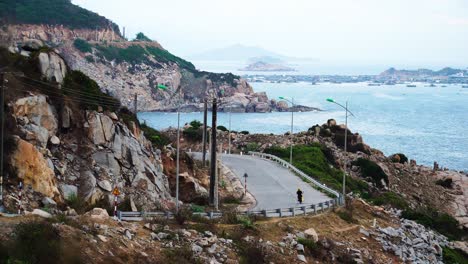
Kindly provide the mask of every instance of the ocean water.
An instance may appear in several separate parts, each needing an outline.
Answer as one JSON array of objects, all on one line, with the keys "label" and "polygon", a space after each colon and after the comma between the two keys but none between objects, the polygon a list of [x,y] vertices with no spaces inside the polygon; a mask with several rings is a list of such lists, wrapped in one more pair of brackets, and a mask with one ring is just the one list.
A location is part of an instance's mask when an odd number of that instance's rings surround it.
[{"label": "ocean water", "polygon": [[[360,133],[367,144],[382,151],[387,155],[395,153],[404,153],[419,164],[432,165],[435,160],[442,166],[452,169],[468,171],[468,90],[460,85],[449,85],[445,87],[426,87],[427,84],[418,83],[416,88],[409,88],[404,85],[384,86],[368,86],[364,83],[346,84],[337,84],[321,83],[317,85],[312,85],[308,83],[252,83],[255,92],[265,91],[270,98],[277,98],[281,96],[292,98],[298,104],[317,107],[323,110],[319,112],[302,112],[294,113],[294,132],[303,131],[316,124],[322,124],[332,117],[339,123],[344,123],[345,117],[345,111],[337,105],[327,102],[325,98],[332,98],[336,101],[343,104],[348,100],[348,107],[355,116],[348,118],[348,126],[354,132]],[[231,113],[231,129],[237,131],[246,130],[252,133],[267,133],[282,134],[290,130],[291,118],[291,113]],[[163,129],[177,126],[177,113],[141,112],[138,116],[140,120],[157,129]],[[203,120],[203,113],[181,113],[181,125],[194,120]],[[228,127],[229,119],[227,113],[218,113],[218,124]]]}]

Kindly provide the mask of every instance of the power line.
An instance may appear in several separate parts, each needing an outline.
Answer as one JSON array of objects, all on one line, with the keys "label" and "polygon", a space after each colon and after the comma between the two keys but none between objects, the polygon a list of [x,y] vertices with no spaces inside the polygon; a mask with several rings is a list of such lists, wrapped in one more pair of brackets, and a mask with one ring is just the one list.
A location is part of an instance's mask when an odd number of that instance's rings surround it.
[{"label": "power line", "polygon": [[[77,95],[71,95],[60,93],[60,91],[58,90],[44,90],[47,88],[42,87],[34,86],[31,84],[23,82],[21,82],[22,84],[39,90],[48,94],[52,94],[56,97],[65,97],[63,96],[75,98],[78,100],[83,100],[92,101],[96,100],[97,101],[101,101],[98,103],[116,104],[116,105],[121,103],[116,99],[114,100],[111,99],[95,96],[81,95],[75,96]],[[27,89],[21,89],[25,91]],[[10,88],[17,89],[13,87],[12,87]]]},{"label": "power line", "polygon": [[[28,79],[41,84],[46,85],[53,88],[76,94],[76,95],[80,95],[92,97],[96,97],[100,99],[113,100],[111,99],[109,99],[100,97],[97,95],[90,94],[86,92],[82,92],[78,90],[75,90],[75,89],[63,86],[60,88],[49,83],[44,82],[35,80],[34,79],[23,76],[19,76],[22,78]],[[108,96],[113,98],[111,95],[105,94]],[[115,98],[113,99],[118,100],[119,99]],[[37,87],[40,88],[44,88],[42,87]],[[23,82],[21,83],[26,83],[24,82]]]},{"label": "power line", "polygon": [[[65,99],[67,100],[78,103],[84,103],[100,105],[105,106],[119,107],[120,105],[120,103],[108,103],[104,102],[94,101],[90,99],[73,99],[69,97]],[[64,97],[59,95],[52,95],[46,94],[46,96],[57,99],[64,99]],[[21,88],[14,88],[12,89],[26,92],[30,92],[30,90],[29,89]]]}]

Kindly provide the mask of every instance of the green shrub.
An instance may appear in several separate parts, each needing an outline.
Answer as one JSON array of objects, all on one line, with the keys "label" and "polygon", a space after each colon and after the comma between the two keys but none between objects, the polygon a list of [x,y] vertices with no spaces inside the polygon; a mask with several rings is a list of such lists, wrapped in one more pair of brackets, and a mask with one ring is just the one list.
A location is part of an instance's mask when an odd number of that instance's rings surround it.
[{"label": "green shrub", "polygon": [[145,63],[149,63],[147,56],[147,51],[142,47],[138,45],[133,45],[125,48],[121,48],[113,46],[107,46],[97,45],[96,48],[98,51],[97,55],[103,57],[108,60],[111,61],[115,60],[117,63],[126,62],[134,64]]},{"label": "green shrub", "polygon": [[140,125],[140,129],[144,132],[145,137],[149,140],[150,140],[153,145],[154,146],[161,149],[162,148],[170,143],[170,139],[165,135],[158,131],[148,126],[144,123]]},{"label": "green shrub", "polygon": [[14,1],[6,1],[0,2],[0,21],[2,21],[13,24],[35,24],[58,25],[63,25],[72,28],[85,28],[94,30],[97,28],[102,29],[111,27],[116,34],[120,34],[118,25],[98,14],[82,8],[68,0],[36,0],[32,1],[28,0],[18,0]]},{"label": "green shrub", "polygon": [[260,147],[258,143],[252,142],[250,143],[248,143],[246,147],[246,150],[247,152],[252,151],[257,151],[259,148]]},{"label": "green shrub", "polygon": [[231,195],[230,195],[228,196],[227,196],[222,199],[222,203],[231,204],[240,204],[241,202],[241,200]]},{"label": "green shrub", "polygon": [[445,188],[452,189],[453,187],[453,180],[451,178],[448,178],[444,179],[440,179],[436,181],[436,184],[441,186]]},{"label": "green shrub", "polygon": [[[399,158],[398,162],[402,164],[407,163],[408,161],[408,160],[407,156],[401,153],[397,153],[392,155],[393,156],[399,156]],[[394,162],[396,162],[395,160]]]},{"label": "green shrub", "polygon": [[320,246],[315,242],[311,239],[303,238],[299,237],[297,241],[299,243],[303,245],[312,255],[316,255],[315,253],[320,250]]},{"label": "green shrub", "polygon": [[64,83],[63,93],[68,96],[74,100],[78,100],[81,106],[88,109],[97,110],[98,106],[100,106],[111,111],[115,111],[120,108],[120,101],[116,99],[110,95],[103,93],[100,89],[97,83],[81,72],[79,71],[72,71],[68,72],[65,78]]},{"label": "green shrub", "polygon": [[183,131],[183,136],[192,141],[201,141],[203,136],[203,130],[199,128],[196,128],[190,127],[184,130]]},{"label": "green shrub", "polygon": [[92,51],[92,45],[87,42],[86,40],[80,39],[79,38],[74,40],[73,44],[75,48],[84,53],[91,53]]},{"label": "green shrub", "polygon": [[194,212],[201,213],[205,211],[205,207],[203,206],[192,204],[191,207],[192,212]]},{"label": "green shrub", "polygon": [[468,255],[462,251],[457,249],[453,249],[448,247],[443,247],[443,262],[446,264],[468,264]]},{"label": "green shrub", "polygon": [[201,127],[202,127],[203,123],[197,120],[194,120],[190,122],[190,126],[195,129],[197,129]]},{"label": "green shrub", "polygon": [[93,56],[88,55],[88,56],[85,57],[86,61],[90,63],[94,63],[95,61]]},{"label": "green shrub", "polygon": [[361,167],[361,173],[363,177],[370,177],[375,184],[379,187],[383,187],[382,180],[388,185],[388,177],[379,165],[372,161],[364,158],[359,158],[351,163],[354,165]]},{"label": "green shrub", "polygon": [[24,222],[17,225],[14,230],[14,239],[12,249],[12,257],[18,261],[13,261],[10,263],[59,263],[61,248],[61,238],[58,231],[51,223],[45,222]]},{"label": "green shrub", "polygon": [[402,217],[407,219],[416,221],[418,223],[427,227],[435,230],[444,235],[451,240],[459,240],[468,236],[467,231],[459,228],[459,224],[457,220],[449,214],[445,213],[439,212],[433,208],[419,208],[415,210],[411,209],[403,210]]},{"label": "green shrub", "polygon": [[217,130],[218,130],[225,132],[229,130],[225,127],[225,126],[219,125],[221,126],[217,126]]},{"label": "green shrub", "polygon": [[250,134],[250,132],[245,130],[244,130],[239,133],[246,135]]},{"label": "green shrub", "polygon": [[341,210],[336,212],[336,214],[343,220],[349,223],[354,223],[356,222],[354,218],[353,217],[351,212],[347,210]]},{"label": "green shrub", "polygon": [[249,217],[247,216],[237,216],[237,222],[241,224],[244,229],[255,229],[254,221]]},{"label": "green shrub", "polygon": [[393,192],[386,192],[374,197],[369,199],[372,203],[379,206],[386,205],[399,209],[406,209],[408,208],[408,204],[404,198],[397,194]]},{"label": "green shrub", "polygon": [[197,72],[195,67],[192,63],[185,60],[172,54],[166,50],[154,47],[148,46],[147,45],[146,49],[150,55],[154,56],[155,59],[160,62],[165,63],[170,62],[178,64],[180,68],[186,69],[193,72]]},{"label": "green shrub", "polygon": [[174,213],[174,217],[176,221],[179,225],[183,225],[186,221],[191,219],[193,214],[192,210],[191,208],[187,206],[184,206],[178,209],[180,210],[175,214]]},{"label": "green shrub", "polygon": [[146,41],[151,42],[152,40],[141,32],[140,32],[136,34],[136,36],[135,40],[140,41]]},{"label": "green shrub", "polygon": [[[314,178],[320,182],[336,190],[342,190],[343,172],[330,166],[330,164],[326,155],[327,151],[324,147],[318,144],[314,144],[310,145],[299,145],[293,147],[293,165],[308,175]],[[353,192],[367,198],[369,191],[369,186],[364,182],[347,176],[346,181],[347,192]],[[286,160],[289,160],[290,152],[289,148],[272,147],[264,150],[265,152],[279,157]]]}]

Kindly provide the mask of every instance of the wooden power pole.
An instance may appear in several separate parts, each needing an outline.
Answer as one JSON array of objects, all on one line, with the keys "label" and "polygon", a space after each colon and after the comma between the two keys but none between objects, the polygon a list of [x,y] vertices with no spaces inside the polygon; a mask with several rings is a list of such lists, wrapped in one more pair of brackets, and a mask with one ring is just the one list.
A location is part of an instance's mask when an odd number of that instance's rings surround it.
[{"label": "wooden power pole", "polygon": [[206,166],[206,155],[207,137],[207,99],[205,99],[204,102],[204,110],[203,129],[203,138],[202,157],[202,163],[203,167]]},{"label": "wooden power pole", "polygon": [[211,147],[210,170],[210,181],[209,200],[209,204],[213,206],[214,204],[215,206],[215,196],[216,178],[217,156],[216,158],[217,150],[217,146],[216,142],[217,130],[216,131],[217,123],[217,103],[216,98],[213,99],[212,112],[212,118],[211,141]]}]

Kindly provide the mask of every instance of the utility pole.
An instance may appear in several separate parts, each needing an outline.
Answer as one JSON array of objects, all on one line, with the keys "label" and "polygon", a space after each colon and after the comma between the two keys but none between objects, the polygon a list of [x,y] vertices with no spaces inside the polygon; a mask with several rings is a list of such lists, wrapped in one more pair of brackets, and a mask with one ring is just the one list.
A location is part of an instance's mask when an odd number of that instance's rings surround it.
[{"label": "utility pole", "polygon": [[1,107],[0,111],[1,115],[1,136],[0,149],[1,153],[0,164],[0,212],[4,211],[3,204],[3,174],[4,170],[3,166],[4,154],[4,101],[5,103],[4,94],[4,85],[3,87],[4,79],[4,74],[0,72],[0,79],[1,99]]},{"label": "utility pole", "polygon": [[207,136],[207,100],[205,97],[204,104],[204,110],[203,129],[203,138],[202,157],[202,164],[204,168],[206,165],[206,154]]},{"label": "utility pole", "polygon": [[216,158],[217,150],[216,138],[217,134],[216,126],[217,118],[217,102],[216,98],[213,99],[212,112],[212,119],[211,140],[211,149],[210,170],[210,182],[209,201],[210,205],[215,205],[215,195],[216,175],[216,166],[217,156]]},{"label": "utility pole", "polygon": [[137,113],[137,93],[135,93],[134,98],[134,112],[136,116]]}]

